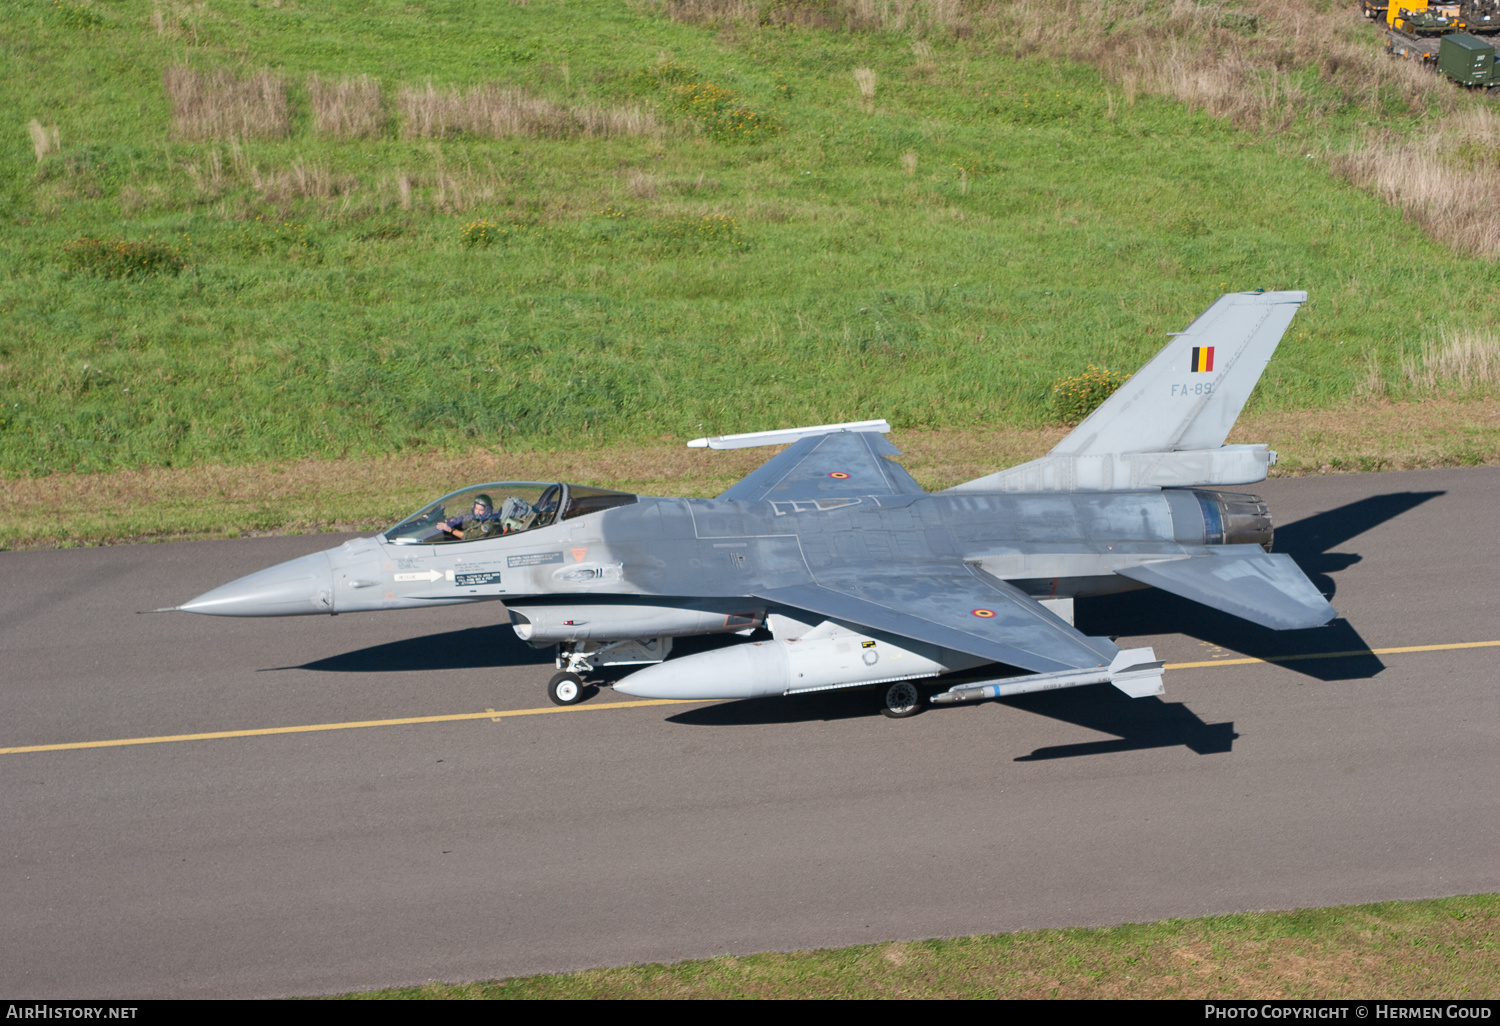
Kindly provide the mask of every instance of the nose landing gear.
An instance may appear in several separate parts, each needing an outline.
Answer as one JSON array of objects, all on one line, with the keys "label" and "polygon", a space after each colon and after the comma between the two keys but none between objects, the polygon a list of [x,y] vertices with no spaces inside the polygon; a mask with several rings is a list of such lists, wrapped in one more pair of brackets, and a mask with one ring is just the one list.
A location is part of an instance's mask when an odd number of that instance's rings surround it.
[{"label": "nose landing gear", "polygon": [[560,672],[552,677],[548,685],[547,691],[549,699],[555,704],[561,706],[567,706],[579,703],[584,696],[584,688],[582,678],[577,673],[569,672]]}]

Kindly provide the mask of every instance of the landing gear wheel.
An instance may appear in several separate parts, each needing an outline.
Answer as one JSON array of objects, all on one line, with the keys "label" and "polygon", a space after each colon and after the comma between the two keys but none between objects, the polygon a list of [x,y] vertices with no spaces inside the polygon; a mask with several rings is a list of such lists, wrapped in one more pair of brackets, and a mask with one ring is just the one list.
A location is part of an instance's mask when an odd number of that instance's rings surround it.
[{"label": "landing gear wheel", "polygon": [[567,672],[562,672],[553,676],[549,682],[547,690],[549,699],[556,705],[565,706],[576,704],[585,696],[581,677],[577,673]]},{"label": "landing gear wheel", "polygon": [[910,682],[902,681],[881,686],[879,693],[882,701],[881,711],[885,716],[893,718],[907,718],[917,714],[923,710],[923,697],[918,687]]}]

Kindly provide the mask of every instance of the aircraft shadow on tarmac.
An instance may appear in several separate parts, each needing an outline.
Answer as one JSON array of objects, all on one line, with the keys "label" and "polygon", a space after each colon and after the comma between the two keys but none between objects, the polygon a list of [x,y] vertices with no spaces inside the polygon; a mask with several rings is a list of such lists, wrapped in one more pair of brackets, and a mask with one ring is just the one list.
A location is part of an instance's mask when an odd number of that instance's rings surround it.
[{"label": "aircraft shadow on tarmac", "polygon": [[1014,761],[1039,761],[1147,749],[1183,746],[1200,755],[1229,753],[1237,736],[1232,722],[1208,724],[1180,702],[1166,702],[1158,697],[1132,699],[1108,684],[1077,689],[1073,696],[1064,691],[1039,693],[1002,700],[1002,704],[1118,736],[1114,739],[1040,748]]},{"label": "aircraft shadow on tarmac", "polygon": [[[1371,648],[1353,625],[1340,617],[1325,627],[1287,631],[1272,631],[1156,589],[1078,601],[1075,623],[1086,634],[1107,634],[1134,637],[1181,633],[1245,656],[1285,662],[1287,669],[1324,681],[1362,679],[1377,675],[1385,666],[1376,655],[1357,654],[1328,658],[1328,653],[1361,653]],[[1327,551],[1444,493],[1443,491],[1393,493],[1369,497],[1276,529],[1274,551],[1290,554],[1316,587],[1332,601],[1338,587],[1332,575],[1362,560],[1360,555]],[[1321,656],[1302,660],[1296,656]]]},{"label": "aircraft shadow on tarmac", "polygon": [[517,638],[508,622],[492,625],[402,639],[340,654],[296,666],[268,667],[267,670],[303,669],[324,672],[377,673],[484,668],[538,664],[540,670],[549,669],[551,661],[547,651],[534,650]]},{"label": "aircraft shadow on tarmac", "polygon": [[[1236,735],[1232,723],[1207,724],[1180,703],[1163,702],[1160,698],[1132,699],[1110,686],[1100,685],[1017,697],[1000,703],[1118,736],[1114,739],[1037,749],[1015,761],[1036,761],[1144,749],[1184,746],[1201,755],[1229,752]],[[775,697],[718,703],[685,711],[666,718],[670,723],[692,726],[750,726],[877,717],[880,710],[869,688],[853,688],[785,698]],[[983,704],[931,709],[923,715],[966,715]]]}]

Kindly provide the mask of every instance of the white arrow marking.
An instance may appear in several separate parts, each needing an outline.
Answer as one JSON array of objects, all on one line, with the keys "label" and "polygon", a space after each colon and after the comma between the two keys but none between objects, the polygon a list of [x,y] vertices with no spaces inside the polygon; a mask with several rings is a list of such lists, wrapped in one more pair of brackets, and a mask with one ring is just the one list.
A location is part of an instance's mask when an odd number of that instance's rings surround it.
[{"label": "white arrow marking", "polygon": [[398,573],[394,575],[394,581],[399,582],[424,581],[431,582],[443,579],[445,575],[442,571],[430,570],[418,573]]}]

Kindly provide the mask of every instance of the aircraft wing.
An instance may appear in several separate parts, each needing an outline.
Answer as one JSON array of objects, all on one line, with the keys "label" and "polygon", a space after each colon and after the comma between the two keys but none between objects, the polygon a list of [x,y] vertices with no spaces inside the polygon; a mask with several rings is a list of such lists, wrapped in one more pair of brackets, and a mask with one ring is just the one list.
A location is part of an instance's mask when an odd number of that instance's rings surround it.
[{"label": "aircraft wing", "polygon": [[899,455],[899,450],[880,434],[861,431],[841,431],[804,438],[794,443],[719,496],[720,499],[753,501],[768,500],[803,500],[872,495],[923,494],[923,490],[903,468],[885,457]]},{"label": "aircraft wing", "polygon": [[1269,554],[1256,545],[1231,545],[1216,549],[1209,555],[1183,558],[1118,569],[1116,573],[1272,629],[1290,629],[1322,626],[1338,614],[1288,554]]},{"label": "aircraft wing", "polygon": [[969,566],[894,572],[872,568],[867,574],[821,575],[817,584],[764,590],[757,596],[827,617],[974,655],[1037,673],[1108,667],[1120,650],[1105,637],[1088,637],[1014,587]]}]

